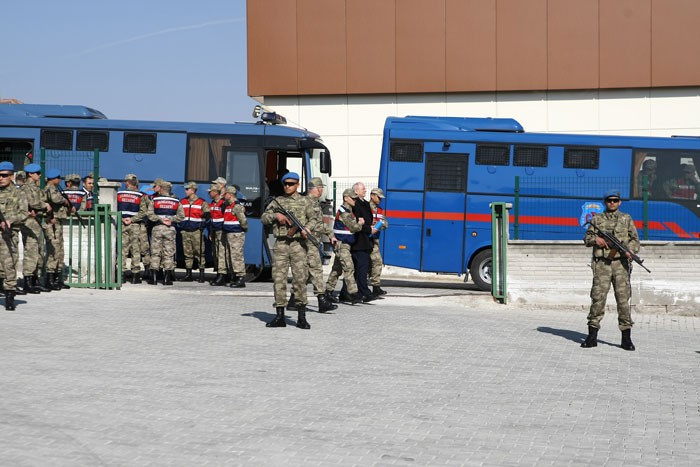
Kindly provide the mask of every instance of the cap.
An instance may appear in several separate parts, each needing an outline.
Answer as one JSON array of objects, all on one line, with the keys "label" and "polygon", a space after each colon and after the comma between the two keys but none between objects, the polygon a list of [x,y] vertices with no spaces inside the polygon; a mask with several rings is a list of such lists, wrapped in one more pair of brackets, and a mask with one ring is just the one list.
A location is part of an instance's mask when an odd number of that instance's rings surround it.
[{"label": "cap", "polygon": [[184,184],[184,189],[193,189],[196,191],[198,187],[197,183],[191,181]]},{"label": "cap", "polygon": [[222,186],[227,184],[227,180],[225,178],[221,177],[217,177],[216,179],[211,182]]},{"label": "cap", "polygon": [[15,173],[15,180],[26,180],[26,178],[27,176],[25,171],[21,170],[16,172]]},{"label": "cap", "polygon": [[358,196],[352,188],[348,188],[343,191],[343,197],[347,196],[353,198],[358,198]]},{"label": "cap", "polygon": [[655,160],[651,159],[648,159],[644,161],[643,166],[644,169],[653,169],[657,167],[657,163]]},{"label": "cap", "polygon": [[610,189],[612,190],[608,190],[604,195],[604,200],[610,198],[620,198],[620,191],[615,189]]},{"label": "cap", "polygon": [[296,180],[296,181],[300,180],[300,179],[299,175],[295,172],[289,172],[282,177],[281,180],[283,182],[290,179],[292,180]]},{"label": "cap", "polygon": [[385,198],[383,190],[379,188],[375,188],[371,190],[370,194],[372,194],[376,195],[380,198]]},{"label": "cap", "polygon": [[46,172],[46,179],[48,180],[58,178],[60,178],[61,174],[59,169],[51,168],[53,169],[48,169]]},{"label": "cap", "polygon": [[67,181],[74,183],[80,183],[81,179],[80,175],[79,174],[71,173],[73,174],[69,174],[64,177],[64,180]]},{"label": "cap", "polygon": [[695,172],[695,168],[694,165],[690,164],[683,164],[682,170],[686,173],[691,173],[691,174]]},{"label": "cap", "polygon": [[163,180],[160,184],[161,187],[169,191],[170,191],[172,187],[172,183],[167,181]]},{"label": "cap", "polygon": [[140,190],[142,192],[146,194],[153,194],[155,193],[151,185],[143,184],[145,185],[141,185]]},{"label": "cap", "polygon": [[231,195],[236,195],[237,193],[237,191],[235,187],[233,186],[228,186],[226,189],[226,193],[233,194]]},{"label": "cap", "polygon": [[131,183],[136,184],[138,184],[138,177],[134,174],[130,173],[125,175],[124,180]]},{"label": "cap", "polygon": [[212,191],[219,192],[221,188],[219,184],[214,183],[209,186],[208,191],[210,192]]},{"label": "cap", "polygon": [[309,188],[322,187],[324,187],[325,186],[321,178],[319,177],[313,177],[309,182]]},{"label": "cap", "polygon": [[40,173],[41,171],[41,167],[39,164],[35,163],[30,163],[32,164],[29,164],[24,167],[24,171],[27,173]]},{"label": "cap", "polygon": [[152,186],[161,186],[162,182],[166,181],[165,180],[161,178],[157,178],[153,181]]}]

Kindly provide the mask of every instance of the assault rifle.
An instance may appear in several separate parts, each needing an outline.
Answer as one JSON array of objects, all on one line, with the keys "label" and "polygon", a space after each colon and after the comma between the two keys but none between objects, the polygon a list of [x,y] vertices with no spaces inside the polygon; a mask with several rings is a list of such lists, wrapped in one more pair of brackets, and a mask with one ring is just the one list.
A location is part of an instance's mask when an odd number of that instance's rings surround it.
[{"label": "assault rifle", "polygon": [[4,236],[6,233],[10,233],[11,232],[11,228],[7,222],[1,210],[0,212],[0,224],[4,224],[5,226],[0,233]]},{"label": "assault rifle", "polygon": [[628,248],[623,245],[621,241],[612,234],[604,231],[589,221],[587,224],[594,228],[596,234],[604,239],[609,248],[618,250],[626,259],[628,255],[630,259],[638,264],[649,273],[652,273],[648,268],[643,265],[644,260],[642,259]]},{"label": "assault rifle", "polygon": [[[74,206],[70,199],[68,197],[60,186],[57,186],[57,189],[68,204],[68,210],[70,216],[70,212]],[[75,214],[82,228],[86,227],[77,209],[76,210]]]},{"label": "assault rifle", "polygon": [[306,238],[317,248],[322,252],[322,245],[319,240],[315,237],[307,230],[305,228],[294,214],[290,211],[286,209],[278,202],[276,198],[273,198],[272,201],[277,204],[278,208],[274,209],[274,211],[282,214],[287,217],[298,230],[302,232],[306,231]]}]

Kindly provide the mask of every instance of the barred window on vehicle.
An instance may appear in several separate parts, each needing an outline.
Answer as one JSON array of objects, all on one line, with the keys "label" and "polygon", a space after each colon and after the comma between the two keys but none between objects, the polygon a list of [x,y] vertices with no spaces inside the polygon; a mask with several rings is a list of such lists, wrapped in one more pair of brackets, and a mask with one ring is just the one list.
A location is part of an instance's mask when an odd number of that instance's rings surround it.
[{"label": "barred window on vehicle", "polygon": [[123,151],[126,153],[156,153],[156,133],[124,133],[124,147]]},{"label": "barred window on vehicle", "polygon": [[476,157],[475,161],[477,165],[492,165],[505,166],[509,165],[510,159],[510,145],[489,145],[481,144],[476,146]]},{"label": "barred window on vehicle", "polygon": [[513,166],[537,167],[546,167],[548,164],[548,148],[543,146],[515,146],[514,149]]},{"label": "barred window on vehicle", "polygon": [[390,160],[397,162],[423,162],[423,143],[403,142],[391,142],[390,147]]},{"label": "barred window on vehicle", "polygon": [[67,150],[73,150],[73,130],[41,130],[41,147],[46,149]]},{"label": "barred window on vehicle", "polygon": [[587,169],[598,169],[599,165],[599,148],[583,148],[567,147],[564,151],[564,168]]}]

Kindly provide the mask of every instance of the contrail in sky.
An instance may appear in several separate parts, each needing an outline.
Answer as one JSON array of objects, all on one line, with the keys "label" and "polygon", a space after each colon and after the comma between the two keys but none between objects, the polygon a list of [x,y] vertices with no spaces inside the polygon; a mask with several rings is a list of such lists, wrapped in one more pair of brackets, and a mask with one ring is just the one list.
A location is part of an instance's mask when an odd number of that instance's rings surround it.
[{"label": "contrail in sky", "polygon": [[215,25],[235,23],[244,21],[244,18],[231,18],[214,21],[211,21],[197,24],[170,28],[136,36],[129,38],[100,45],[86,49],[76,54],[75,56],[88,54],[97,51],[142,40],[153,37],[187,30],[198,29]]}]

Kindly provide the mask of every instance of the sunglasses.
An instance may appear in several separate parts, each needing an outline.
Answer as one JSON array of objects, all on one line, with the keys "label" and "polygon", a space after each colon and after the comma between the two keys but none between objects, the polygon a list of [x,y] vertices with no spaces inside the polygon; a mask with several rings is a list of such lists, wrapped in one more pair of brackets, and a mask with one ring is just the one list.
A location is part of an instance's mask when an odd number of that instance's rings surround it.
[{"label": "sunglasses", "polygon": [[285,187],[286,186],[290,186],[288,187],[294,186],[298,184],[298,182],[284,182]]},{"label": "sunglasses", "polygon": [[605,199],[606,203],[619,203],[620,201],[620,199],[618,198],[613,198],[615,199],[609,198],[611,199]]},{"label": "sunglasses", "polygon": [[2,178],[11,177],[12,175],[11,173],[9,174],[0,173],[0,178]]}]

